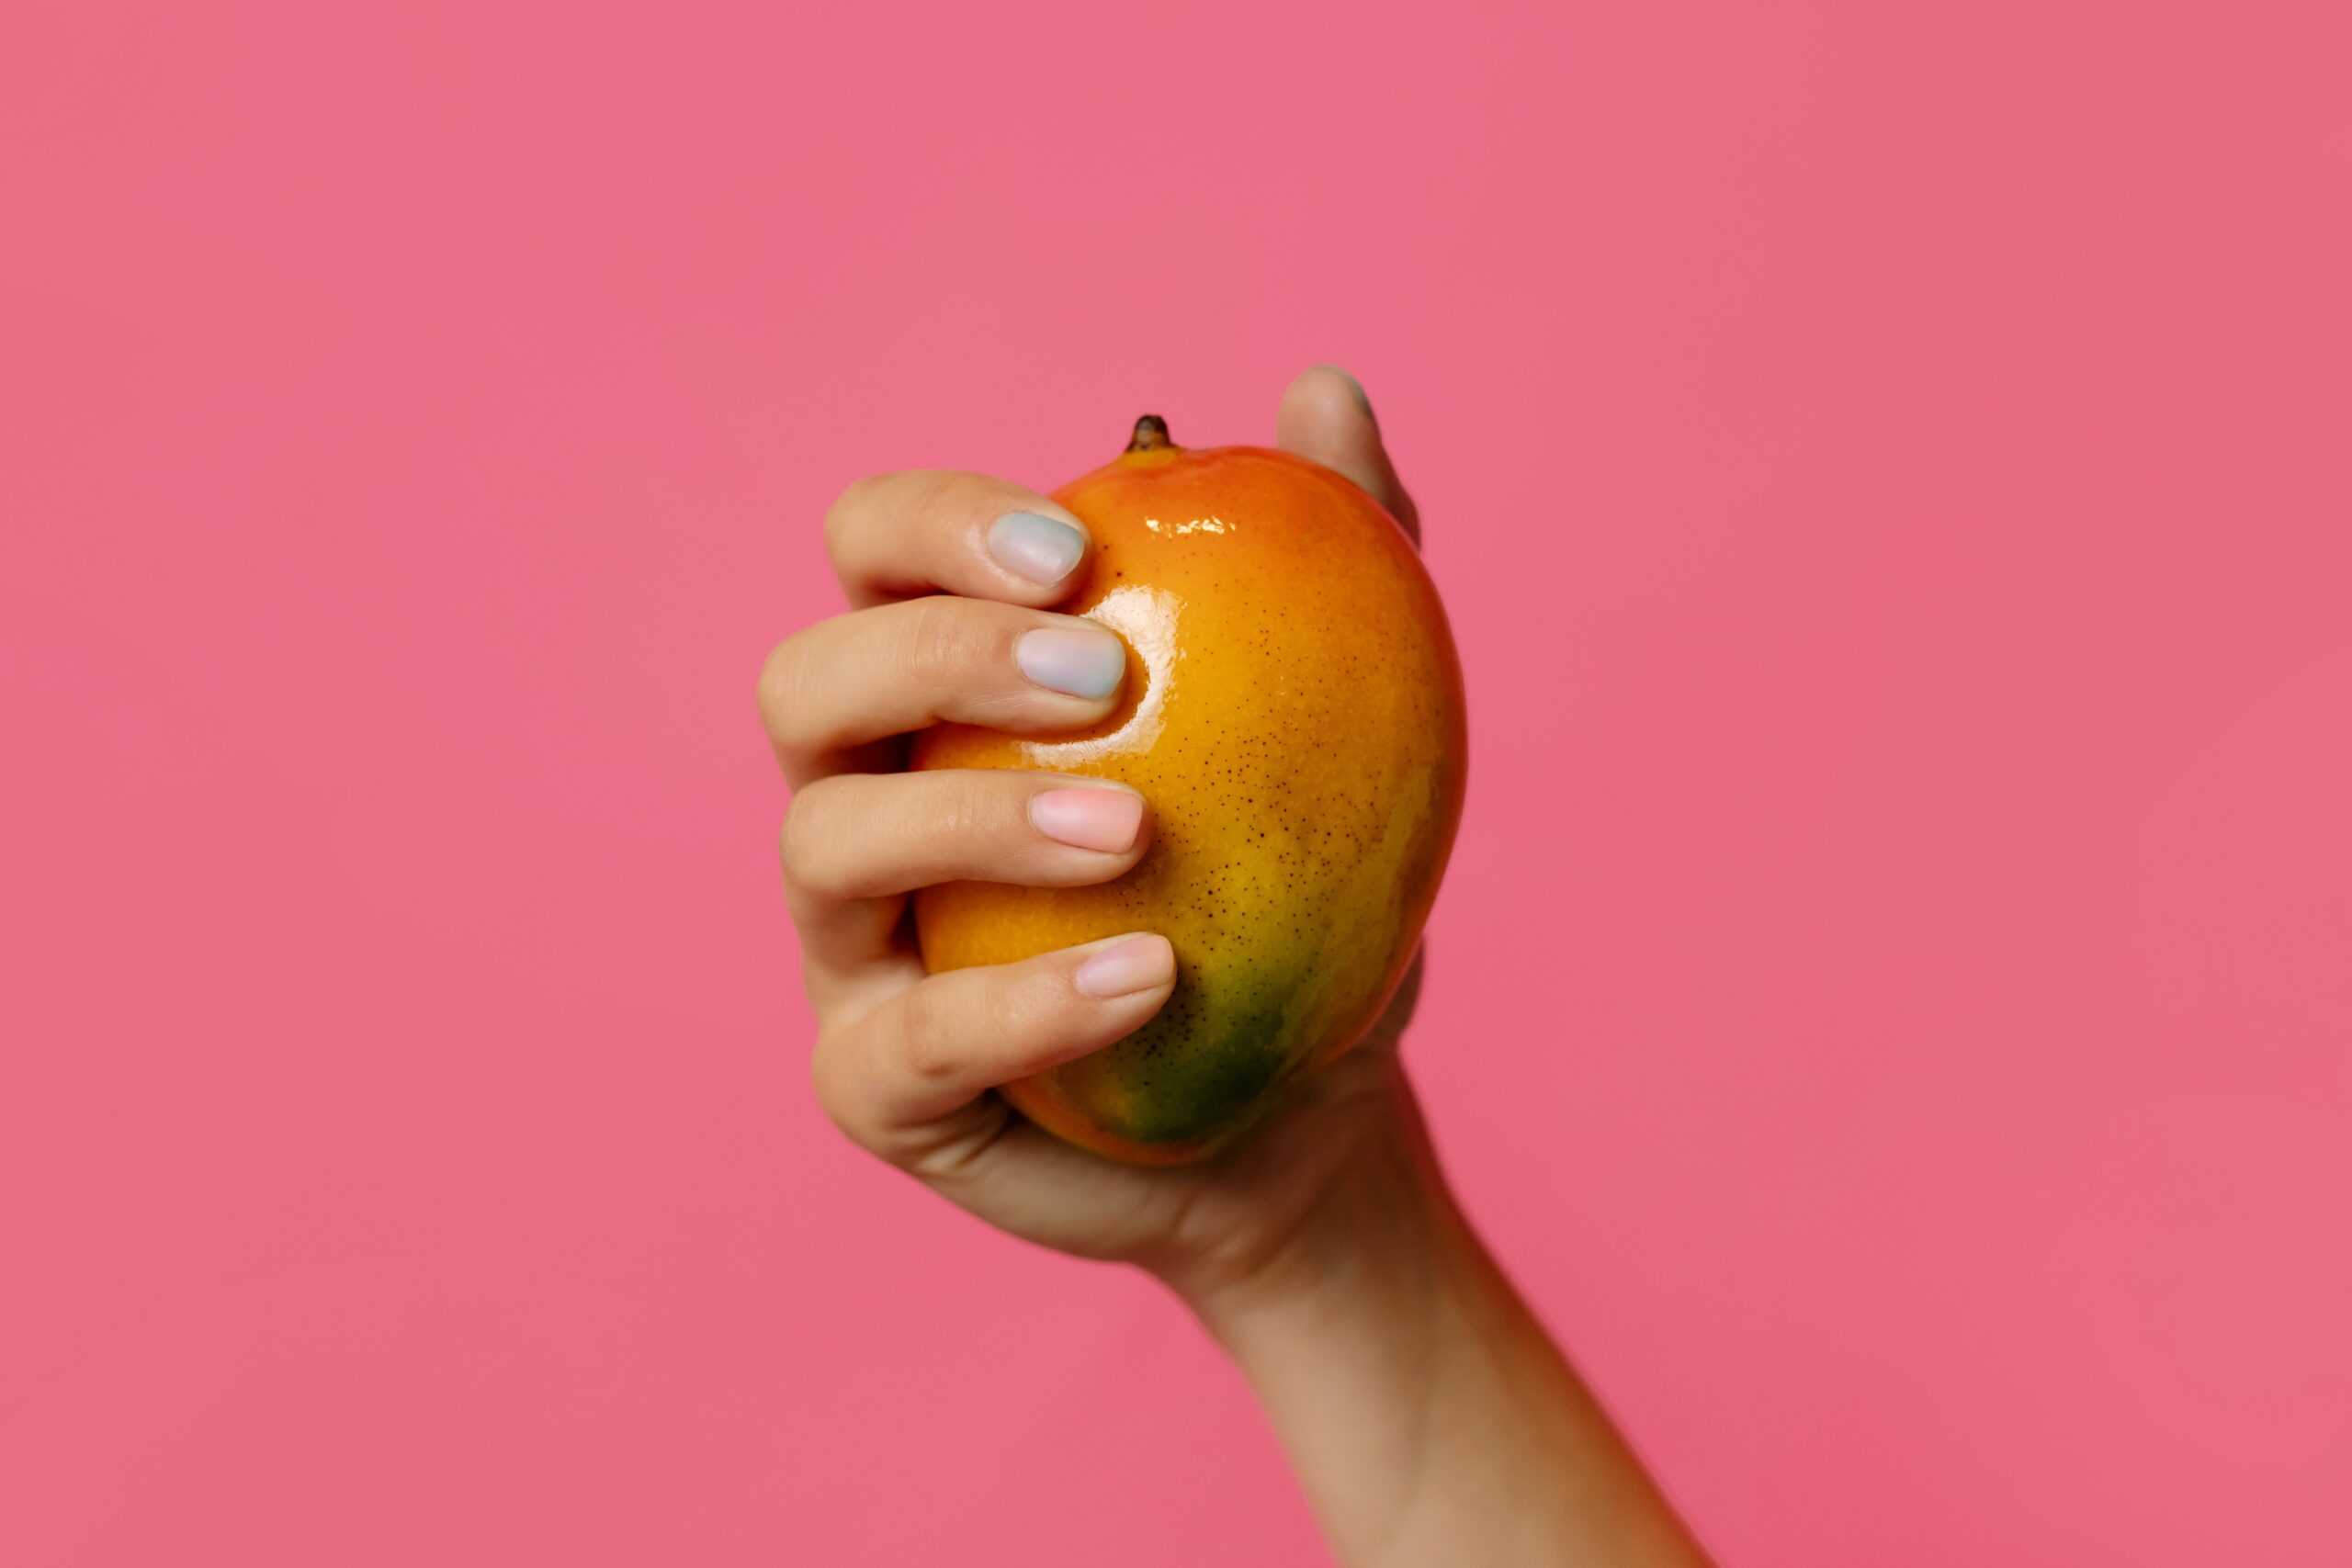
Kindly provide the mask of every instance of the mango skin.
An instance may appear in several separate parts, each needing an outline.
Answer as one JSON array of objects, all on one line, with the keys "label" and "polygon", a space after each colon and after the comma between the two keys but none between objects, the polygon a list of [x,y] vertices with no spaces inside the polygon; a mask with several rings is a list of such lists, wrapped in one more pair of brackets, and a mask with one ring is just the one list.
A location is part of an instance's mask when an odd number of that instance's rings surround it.
[{"label": "mango skin", "polygon": [[1145,795],[1156,836],[1139,865],[1107,886],[1048,890],[964,882],[923,890],[914,905],[922,952],[932,971],[999,964],[1130,931],[1158,931],[1172,942],[1179,978],[1167,1007],[1138,1032],[1102,1052],[1002,1088],[1011,1103],[1042,1127],[1090,1151],[1137,1164],[1181,1164],[1222,1147],[1266,1110],[1290,1079],[1342,1054],[1365,1036],[1404,976],[1430,908],[1460,820],[1466,771],[1465,705],[1458,660],[1437,593],[1410,539],[1373,497],[1338,473],[1277,450],[1162,448],[1131,452],[1054,494],[1090,526],[1097,546],[1086,579],[1065,608],[1114,628],[1130,650],[1122,705],[1096,729],[1063,737],[1023,738],[963,726],[941,726],[918,739],[913,767],[1015,767],[1119,779]]}]

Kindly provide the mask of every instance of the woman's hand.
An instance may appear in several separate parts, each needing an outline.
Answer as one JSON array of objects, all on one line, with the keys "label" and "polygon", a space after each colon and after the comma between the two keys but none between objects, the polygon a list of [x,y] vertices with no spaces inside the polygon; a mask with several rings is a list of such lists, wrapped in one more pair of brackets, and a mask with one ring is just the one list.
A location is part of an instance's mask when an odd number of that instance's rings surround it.
[{"label": "woman's hand", "polygon": [[[1164,938],[1145,931],[999,967],[926,976],[907,919],[908,895],[924,885],[967,878],[1054,887],[1107,882],[1135,866],[1150,844],[1149,802],[1108,781],[1004,771],[901,772],[909,732],[946,719],[1037,735],[1084,728],[1113,711],[1125,661],[1115,635],[1091,622],[1057,614],[1091,548],[1083,523],[1045,497],[997,479],[908,471],[861,481],[844,492],[825,522],[829,552],[853,609],[787,638],[766,662],[760,707],[794,796],[781,840],[785,882],[820,1030],[812,1071],[821,1104],[847,1135],[985,1219],[1025,1238],[1081,1256],[1138,1262],[1198,1303],[1257,1279],[1298,1239],[1302,1222],[1344,1171],[1392,1153],[1408,1111],[1395,1050],[1413,984],[1366,1043],[1305,1081],[1291,1101],[1227,1153],[1193,1168],[1149,1169],[1114,1165],[1065,1145],[1020,1119],[992,1088],[1116,1042],[1152,1017],[1171,993],[1174,958]],[[1284,448],[1348,474],[1413,528],[1417,523],[1358,387],[1345,373],[1317,367],[1297,377],[1281,403],[1277,437]]]},{"label": "woman's hand", "polygon": [[[906,918],[911,890],[952,879],[1074,886],[1118,877],[1148,851],[1150,803],[1108,782],[1011,771],[902,773],[907,734],[945,719],[1033,734],[1083,728],[1111,712],[1125,660],[1108,630],[1057,613],[1091,547],[1080,522],[1039,494],[976,475],[902,473],[853,485],[827,519],[829,549],[854,609],[780,645],[762,678],[761,708],[795,797],[783,835],[784,876],[820,1029],[812,1071],[820,1101],[847,1135],[1008,1232],[1078,1255],[1137,1262],[1170,1283],[1233,1358],[1267,1411],[1339,1561],[1355,1568],[1453,1562],[1484,1565],[1694,1564],[1705,1561],[1570,1367],[1488,1255],[1446,1190],[1396,1058],[1419,966],[1367,1042],[1300,1082],[1267,1121],[1216,1157],[1172,1170],[1118,1166],[1063,1144],[1016,1116],[992,1088],[1111,1043],[1146,1022],[1170,997],[1174,960],[1164,938],[1143,931],[1005,966],[926,976]],[[1419,535],[1361,390],[1343,372],[1317,368],[1295,379],[1280,406],[1279,444],[1355,479]]]}]

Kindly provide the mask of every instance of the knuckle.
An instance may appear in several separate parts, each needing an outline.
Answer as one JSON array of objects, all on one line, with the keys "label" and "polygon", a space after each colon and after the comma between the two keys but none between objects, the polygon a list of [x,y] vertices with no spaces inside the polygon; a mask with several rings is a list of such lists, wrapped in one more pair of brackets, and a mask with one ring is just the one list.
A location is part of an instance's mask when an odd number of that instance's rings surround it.
[{"label": "knuckle", "polygon": [[944,848],[965,852],[964,858],[969,859],[971,851],[985,848],[1006,838],[996,793],[989,786],[995,781],[941,773],[937,795],[930,811],[929,831]]},{"label": "knuckle", "polygon": [[858,519],[872,510],[872,504],[887,476],[866,475],[853,480],[839,492],[825,513],[821,528],[829,551],[838,557],[840,547],[856,526]]},{"label": "knuckle", "polygon": [[921,530],[927,535],[931,525],[957,514],[967,496],[969,476],[951,469],[915,469],[902,471],[898,477],[903,491],[902,513],[926,525]]},{"label": "knuckle", "polygon": [[929,687],[950,686],[968,681],[970,672],[986,660],[990,649],[991,634],[973,603],[946,595],[918,600],[910,604],[899,652],[902,666],[911,677]]},{"label": "knuckle", "polygon": [[1068,970],[1040,968],[1032,974],[1023,997],[1029,1030],[1035,1035],[1063,1036],[1094,1027],[1095,1006],[1078,992]]},{"label": "knuckle", "polygon": [[932,982],[919,984],[904,994],[901,1015],[900,1051],[905,1066],[916,1078],[933,1083],[954,1075],[957,1058],[954,1042],[956,1029],[967,1022],[969,1007],[959,1003],[953,994],[956,988]]},{"label": "knuckle", "polygon": [[771,735],[780,735],[793,705],[792,697],[799,658],[797,636],[776,643],[764,659],[758,677],[756,695],[759,709]]},{"label": "knuckle", "polygon": [[1003,1038],[1033,1043],[1058,1032],[1057,1026],[1067,1008],[1065,987],[1046,973],[1024,972],[1016,982],[1003,987],[992,1021]]},{"label": "knuckle", "polygon": [[808,750],[820,741],[825,705],[818,700],[825,648],[834,636],[831,622],[820,622],[793,634],[775,645],[763,662],[758,682],[758,705],[763,723],[773,745],[783,754]]},{"label": "knuckle", "polygon": [[842,1058],[843,1044],[838,1035],[830,1032],[820,1037],[809,1063],[810,1086],[820,1110],[834,1125],[854,1139],[859,1139],[860,1120],[854,1114]]},{"label": "knuckle", "polygon": [[817,780],[797,791],[786,810],[780,832],[780,858],[786,882],[811,892],[825,893],[829,880],[830,847],[836,836],[826,829],[826,819],[831,814],[833,780]]}]

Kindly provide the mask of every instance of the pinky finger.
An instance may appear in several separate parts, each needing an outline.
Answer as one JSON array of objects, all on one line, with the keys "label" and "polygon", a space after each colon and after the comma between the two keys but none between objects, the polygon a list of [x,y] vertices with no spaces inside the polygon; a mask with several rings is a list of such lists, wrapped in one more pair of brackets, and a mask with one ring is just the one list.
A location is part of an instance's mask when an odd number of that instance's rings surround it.
[{"label": "pinky finger", "polygon": [[1011,1112],[999,1102],[980,1100],[989,1089],[1087,1055],[1130,1034],[1158,1012],[1174,988],[1174,953],[1163,936],[1135,933],[1058,951],[1017,964],[945,972],[914,984],[821,1039],[811,1068],[818,1097],[828,1114],[855,1143],[897,1164],[911,1164],[972,1134],[978,1115],[1001,1121]]}]

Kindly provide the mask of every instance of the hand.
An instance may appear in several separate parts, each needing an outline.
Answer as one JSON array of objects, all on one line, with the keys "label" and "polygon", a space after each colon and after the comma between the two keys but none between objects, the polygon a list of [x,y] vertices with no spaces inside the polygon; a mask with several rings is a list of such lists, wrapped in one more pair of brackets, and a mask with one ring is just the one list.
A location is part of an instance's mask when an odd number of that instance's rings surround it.
[{"label": "hand", "polygon": [[[1174,958],[1164,938],[1143,931],[1005,966],[927,976],[911,937],[908,894],[929,884],[964,878],[1067,887],[1114,879],[1148,851],[1150,803],[1108,782],[1008,771],[903,773],[907,735],[945,719],[1033,734],[1081,728],[1111,712],[1125,659],[1110,631],[1049,609],[1068,595],[1090,547],[1082,523],[1041,495],[976,475],[905,472],[853,485],[827,518],[828,547],[854,609],[790,637],[772,654],[760,683],[763,715],[795,796],[782,839],[786,886],[820,1027],[812,1076],[827,1113],[856,1142],[1012,1234],[1084,1257],[1127,1260],[1152,1269],[1189,1303],[1255,1389],[1340,1561],[1354,1568],[1443,1562],[1508,1564],[1703,1564],[1704,1557],[1452,1201],[1420,1124],[1396,1052],[1420,975],[1418,964],[1369,1040],[1297,1084],[1265,1122],[1206,1162],[1170,1169],[1118,1166],[1062,1143],[1015,1115],[993,1087],[1112,1043],[1149,1020],[1171,994]],[[1295,379],[1279,409],[1278,444],[1362,483],[1419,537],[1418,522],[1354,380],[1321,367]]]},{"label": "hand", "polygon": [[[1416,985],[1410,979],[1371,1040],[1301,1084],[1293,1099],[1229,1151],[1194,1167],[1152,1170],[1113,1164],[1063,1144],[1017,1117],[992,1087],[1113,1043],[1143,1024],[1170,997],[1174,960],[1164,940],[1147,932],[1000,967],[925,976],[906,917],[908,894],[935,881],[979,879],[1053,886],[1110,881],[1136,864],[1150,842],[1148,803],[1102,781],[1007,771],[902,773],[906,735],[948,719],[1026,734],[1080,728],[1112,711],[1117,689],[1090,677],[1123,669],[1112,632],[1050,610],[1079,581],[1090,542],[1080,521],[1040,494],[978,475],[910,471],[860,481],[843,493],[825,523],[829,551],[854,609],[791,637],[770,656],[760,687],[762,714],[795,796],[783,833],[784,880],[820,1028],[812,1072],[821,1104],[847,1135],[978,1215],[1020,1236],[1084,1257],[1135,1261],[1196,1299],[1251,1279],[1285,1248],[1338,1176],[1394,1143],[1405,1105],[1396,1046]],[[1354,478],[1413,529],[1417,521],[1354,381],[1320,367],[1297,377],[1279,408],[1279,445]]]}]

